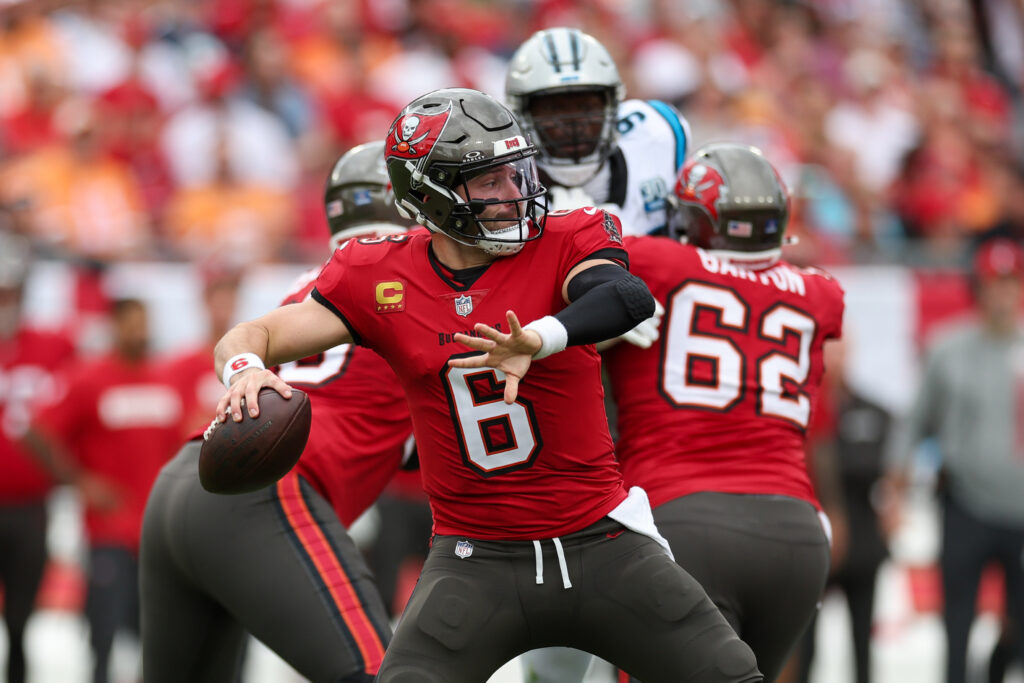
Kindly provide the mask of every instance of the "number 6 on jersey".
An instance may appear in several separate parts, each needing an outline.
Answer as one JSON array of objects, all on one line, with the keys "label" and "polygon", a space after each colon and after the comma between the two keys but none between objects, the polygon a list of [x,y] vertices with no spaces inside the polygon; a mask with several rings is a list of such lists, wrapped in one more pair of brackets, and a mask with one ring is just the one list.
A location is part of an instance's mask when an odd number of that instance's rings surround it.
[{"label": "number 6 on jersey", "polygon": [[458,368],[446,366],[441,374],[463,456],[467,465],[485,478],[529,467],[540,450],[541,440],[532,406],[528,400],[518,397],[512,405],[504,402],[504,372],[489,368]]}]

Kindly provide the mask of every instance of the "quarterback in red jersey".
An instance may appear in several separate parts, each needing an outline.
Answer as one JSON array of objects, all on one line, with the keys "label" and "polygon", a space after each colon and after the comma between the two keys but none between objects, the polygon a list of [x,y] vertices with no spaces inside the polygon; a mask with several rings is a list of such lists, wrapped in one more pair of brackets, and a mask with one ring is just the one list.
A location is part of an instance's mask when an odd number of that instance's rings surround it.
[{"label": "quarterback in red jersey", "polygon": [[[309,393],[313,415],[309,439],[297,465],[275,485],[247,494],[227,496],[205,492],[198,479],[199,438],[189,441],[161,474],[147,504],[142,547],[142,625],[144,666],[147,681],[220,681],[238,678],[247,629],[307,678],[352,683],[370,683],[377,672],[391,634],[387,611],[362,556],[345,529],[371,504],[399,468],[412,429],[405,397],[388,365],[372,351],[345,343],[276,369],[282,378]],[[403,235],[408,228],[395,209],[385,172],[383,141],[354,147],[338,160],[327,183],[325,202],[333,250],[348,239]],[[319,268],[302,275],[282,304],[286,309],[307,299]],[[216,639],[211,643],[205,624],[216,622]],[[201,565],[190,561],[194,553],[203,557]]]},{"label": "quarterback in red jersey", "polygon": [[779,259],[788,215],[788,197],[776,172],[758,151],[747,146],[721,143],[704,147],[680,170],[670,212],[670,238],[649,237],[626,239],[632,266],[665,308],[659,341],[648,350],[622,343],[605,353],[618,411],[618,453],[627,483],[643,487],[650,495],[658,528],[666,535],[679,563],[699,580],[739,634],[753,649],[766,680],[774,680],[817,606],[828,571],[828,543],[805,463],[805,433],[823,373],[822,347],[826,340],[840,337],[844,295],[838,283],[821,270],[797,268]]},{"label": "quarterback in red jersey", "polygon": [[[310,299],[235,327],[217,344],[216,359],[232,386],[218,406],[219,418],[240,420],[242,407],[258,415],[257,392],[266,385],[290,396],[290,387],[261,365],[303,357],[348,341],[374,349],[390,363],[409,400],[423,477],[435,517],[435,535],[423,571],[378,674],[379,682],[480,683],[513,656],[538,646],[569,645],[597,653],[647,681],[761,681],[751,652],[735,635],[696,582],[672,562],[652,522],[646,498],[639,489],[628,495],[617,469],[603,409],[599,359],[591,344],[623,333],[651,315],[655,304],[646,286],[627,271],[617,219],[593,208],[547,217],[533,159],[536,152],[509,111],[485,93],[458,88],[434,91],[410,103],[395,120],[386,140],[385,155],[397,205],[431,232],[350,241],[336,252],[317,279]],[[545,559],[555,557],[558,579],[545,578]]]}]

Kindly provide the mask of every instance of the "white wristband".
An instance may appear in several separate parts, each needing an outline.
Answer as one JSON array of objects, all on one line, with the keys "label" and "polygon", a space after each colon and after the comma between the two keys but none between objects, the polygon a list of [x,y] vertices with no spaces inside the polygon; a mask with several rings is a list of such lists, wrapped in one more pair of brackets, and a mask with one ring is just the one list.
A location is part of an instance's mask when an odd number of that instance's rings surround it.
[{"label": "white wristband", "polygon": [[567,330],[561,322],[553,316],[549,315],[533,321],[522,328],[532,330],[540,336],[542,344],[541,349],[533,355],[533,359],[541,359],[566,349],[568,338]]},{"label": "white wristband", "polygon": [[236,374],[251,368],[265,369],[265,365],[260,357],[253,353],[248,352],[233,356],[225,363],[222,376],[222,381],[227,388],[231,387],[230,379]]}]

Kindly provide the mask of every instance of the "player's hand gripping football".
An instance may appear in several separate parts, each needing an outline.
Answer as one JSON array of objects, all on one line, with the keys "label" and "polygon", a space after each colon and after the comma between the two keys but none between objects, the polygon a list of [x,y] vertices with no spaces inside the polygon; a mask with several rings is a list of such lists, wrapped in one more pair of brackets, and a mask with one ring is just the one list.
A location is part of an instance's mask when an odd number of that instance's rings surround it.
[{"label": "player's hand gripping football", "polygon": [[292,392],[291,387],[270,370],[261,370],[253,367],[233,376],[231,386],[218,402],[217,411],[218,419],[222,422],[226,421],[229,413],[235,422],[241,422],[243,405],[248,409],[250,416],[255,418],[259,415],[258,396],[259,390],[263,387],[271,387],[286,398],[291,398]]},{"label": "player's hand gripping football", "polygon": [[513,403],[517,396],[519,383],[530,367],[533,355],[542,348],[540,337],[535,331],[522,329],[515,313],[510,310],[506,314],[510,332],[506,334],[483,323],[477,323],[473,328],[481,337],[473,337],[459,333],[454,334],[455,341],[476,350],[484,352],[480,355],[451,359],[448,365],[463,368],[491,367],[502,371],[506,376],[505,380],[504,401],[508,404]]}]

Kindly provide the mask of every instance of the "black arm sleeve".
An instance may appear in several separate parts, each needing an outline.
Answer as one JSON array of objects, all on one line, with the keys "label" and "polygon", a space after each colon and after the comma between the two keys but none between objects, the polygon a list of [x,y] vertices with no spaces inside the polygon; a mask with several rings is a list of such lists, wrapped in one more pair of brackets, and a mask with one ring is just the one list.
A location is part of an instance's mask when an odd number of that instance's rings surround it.
[{"label": "black arm sleeve", "polygon": [[568,334],[568,345],[579,345],[595,343],[616,337],[628,331],[654,314],[654,299],[647,286],[643,281],[620,266],[609,264],[600,264],[580,272],[569,282],[568,293],[571,303],[554,317],[562,323]]}]

